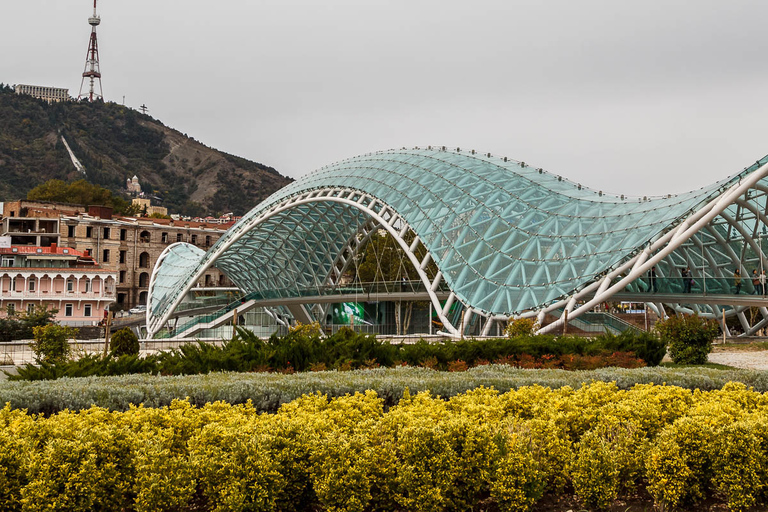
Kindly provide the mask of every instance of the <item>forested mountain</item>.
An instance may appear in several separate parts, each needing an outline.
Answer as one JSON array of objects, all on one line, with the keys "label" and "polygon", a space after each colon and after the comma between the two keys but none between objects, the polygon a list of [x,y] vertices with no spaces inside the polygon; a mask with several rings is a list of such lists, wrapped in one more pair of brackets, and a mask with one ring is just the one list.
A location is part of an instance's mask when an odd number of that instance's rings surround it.
[{"label": "forested mountain", "polygon": [[[291,179],[281,175],[273,168],[212,149],[149,116],[115,103],[93,102],[70,102],[50,104],[26,95],[17,95],[11,87],[0,85],[0,201],[24,198],[30,189],[50,179],[59,179],[70,182],[81,178],[124,195],[126,179],[137,175],[145,193],[158,198],[154,203],[167,207],[169,211],[189,215],[202,215],[232,212],[240,216],[270,194],[289,183]],[[85,176],[75,168],[62,141],[62,135],[85,168]]]}]

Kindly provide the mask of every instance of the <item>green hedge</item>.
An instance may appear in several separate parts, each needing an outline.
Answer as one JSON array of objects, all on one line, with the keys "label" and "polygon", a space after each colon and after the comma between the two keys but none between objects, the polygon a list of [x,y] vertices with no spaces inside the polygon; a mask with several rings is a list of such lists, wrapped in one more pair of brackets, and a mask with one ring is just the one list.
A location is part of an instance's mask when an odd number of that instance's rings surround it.
[{"label": "green hedge", "polygon": [[133,408],[121,413],[94,408],[79,412],[66,411],[49,417],[32,416],[6,406],[0,413],[0,509],[11,511],[288,511],[325,510],[342,512],[490,510],[528,512],[543,500],[559,503],[560,510],[577,508],[625,510],[627,498],[638,499],[658,510],[701,510],[703,505],[741,511],[766,502],[768,469],[768,396],[731,383],[719,391],[699,392],[672,386],[638,385],[626,391],[606,382],[576,388],[526,387],[504,393],[482,387],[444,400],[425,393],[404,395],[397,405],[388,409],[374,392],[330,399],[320,394],[306,395],[282,406],[276,414],[260,414],[252,405],[209,404],[198,409],[180,400],[163,409]]},{"label": "green hedge", "polygon": [[189,399],[192,404],[199,406],[215,401],[223,401],[233,404],[245,403],[250,400],[258,412],[274,412],[279,406],[307,393],[320,392],[334,397],[373,389],[383,400],[386,407],[396,404],[408,388],[411,393],[429,390],[435,395],[447,398],[483,386],[505,391],[525,386],[538,385],[555,389],[567,386],[575,388],[593,381],[615,382],[622,390],[639,383],[669,384],[689,389],[715,390],[732,381],[741,382],[759,391],[768,391],[768,372],[748,370],[721,370],[705,368],[653,368],[623,369],[607,368],[593,371],[525,370],[502,365],[489,365],[470,369],[465,372],[443,372],[414,367],[383,368],[342,372],[334,371],[298,373],[288,375],[272,373],[213,373],[204,375],[165,377],[149,375],[131,375],[111,377],[67,378],[54,381],[32,382],[0,381],[0,405],[9,402],[15,408],[27,409],[31,413],[51,414],[65,409],[82,410],[94,405],[124,412],[133,405],[143,404],[148,407],[168,406],[174,399]]},{"label": "green hedge", "polygon": [[452,362],[461,361],[470,366],[480,363],[503,362],[524,355],[536,358],[544,356],[604,356],[604,365],[610,364],[610,355],[616,353],[632,353],[651,366],[658,365],[665,353],[665,343],[652,334],[628,332],[618,336],[606,334],[591,339],[572,336],[524,336],[478,340],[470,339],[432,343],[422,340],[412,344],[394,344],[345,328],[331,336],[326,337],[307,329],[295,331],[283,337],[273,336],[267,340],[260,339],[247,330],[239,329],[236,336],[219,347],[204,343],[190,343],[173,350],[144,358],[129,356],[103,358],[99,356],[85,356],[78,360],[62,363],[34,365],[19,368],[18,375],[9,377],[13,380],[45,380],[67,377],[122,375],[134,373],[158,373],[164,375],[189,375],[220,371],[250,372],[255,371],[305,371],[315,369],[351,369],[377,366],[390,367],[404,364],[413,365],[427,365],[440,369],[447,369]]}]

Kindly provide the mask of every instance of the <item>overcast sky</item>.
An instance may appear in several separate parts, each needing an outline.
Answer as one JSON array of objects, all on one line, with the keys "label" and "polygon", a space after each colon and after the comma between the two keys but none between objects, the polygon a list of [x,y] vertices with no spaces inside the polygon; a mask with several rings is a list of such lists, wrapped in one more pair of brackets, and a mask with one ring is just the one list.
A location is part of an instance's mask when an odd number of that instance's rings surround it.
[{"label": "overcast sky", "polygon": [[[98,0],[102,23],[98,30],[105,99],[135,107],[146,103],[151,115],[210,146],[275,167],[281,173],[295,178],[329,163],[366,152],[405,146],[444,145],[508,156],[607,192],[641,195],[693,190],[737,172],[768,152],[768,77],[766,31],[768,1],[654,0],[627,2],[612,0],[440,0],[259,0]],[[0,14],[0,82],[66,87],[77,96],[89,37],[90,0],[4,0]]]}]

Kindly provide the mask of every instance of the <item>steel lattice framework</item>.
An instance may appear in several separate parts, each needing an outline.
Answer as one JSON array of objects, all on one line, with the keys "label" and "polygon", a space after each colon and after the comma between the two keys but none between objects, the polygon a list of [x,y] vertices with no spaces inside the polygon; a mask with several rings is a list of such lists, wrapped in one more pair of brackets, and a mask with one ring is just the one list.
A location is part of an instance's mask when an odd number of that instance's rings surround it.
[{"label": "steel lattice framework", "polygon": [[[768,156],[727,179],[692,192],[655,198],[636,198],[608,195],[520,162],[485,154],[431,147],[387,151],[358,156],[320,169],[282,189],[251,210],[207,252],[185,243],[169,246],[156,265],[151,278],[147,324],[151,336],[158,332],[199,277],[214,264],[245,292],[267,299],[296,297],[315,286],[319,294],[338,279],[370,233],[383,228],[395,238],[417,270],[448,333],[460,335],[471,317],[478,315],[484,322],[482,331],[487,334],[495,322],[556,312],[572,319],[620,291],[639,287],[652,265],[660,277],[679,277],[679,268],[689,266],[695,276],[705,276],[724,287],[735,267],[747,271],[766,264],[761,237],[767,227]],[[672,306],[720,319],[723,310],[716,305]],[[462,304],[462,324],[446,317],[455,300]],[[433,291],[446,284],[451,289],[449,300],[441,302]],[[439,270],[433,279],[424,270],[433,261]],[[740,309],[728,307],[727,315],[743,315]]]}]

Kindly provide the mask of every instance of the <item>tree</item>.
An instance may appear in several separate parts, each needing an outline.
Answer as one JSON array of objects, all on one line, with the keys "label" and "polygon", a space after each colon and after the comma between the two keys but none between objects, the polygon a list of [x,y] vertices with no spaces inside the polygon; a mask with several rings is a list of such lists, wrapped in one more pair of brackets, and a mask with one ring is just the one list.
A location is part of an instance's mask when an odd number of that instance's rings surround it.
[{"label": "tree", "polygon": [[[359,267],[355,268],[357,279],[362,282],[374,283],[387,282],[396,287],[412,281],[420,281],[420,276],[413,264],[395,238],[387,232],[383,234],[377,232],[373,234],[363,249],[363,256]],[[402,301],[395,301],[395,317],[397,334],[405,334],[409,328],[414,305],[413,301],[407,302],[403,313]],[[437,267],[434,262],[430,262],[424,270],[430,280],[437,274]],[[414,254],[420,262],[426,256],[426,250],[422,244],[418,244]],[[404,239],[409,246],[413,240],[410,234]]]},{"label": "tree", "polygon": [[6,318],[0,318],[0,341],[8,341],[26,339],[31,339],[33,336],[33,327],[42,326],[55,322],[53,320],[58,312],[58,309],[48,309],[43,306],[35,306],[31,312],[18,312],[12,309],[9,305],[6,309]]},{"label": "tree", "polygon": [[506,335],[511,338],[519,336],[532,336],[539,327],[537,319],[533,318],[521,318],[510,320],[505,330]]},{"label": "tree", "polygon": [[68,326],[62,326],[55,324],[47,324],[49,325],[33,327],[34,341],[32,347],[38,362],[57,363],[64,362],[69,358],[71,351],[69,344],[69,339],[74,338],[78,331]]},{"label": "tree", "polygon": [[61,180],[53,179],[41,184],[29,191],[27,195],[27,200],[49,201],[83,205],[101,205],[111,207],[118,213],[124,212],[131,206],[128,201],[115,195],[110,191],[97,185],[92,184],[83,179],[78,180],[69,184]]},{"label": "tree", "polygon": [[656,328],[662,339],[668,344],[670,356],[676,364],[703,364],[707,362],[707,357],[712,348],[712,342],[718,334],[719,330],[718,324],[713,320],[707,320],[695,315],[689,316],[673,316],[656,324]]},{"label": "tree", "polygon": [[110,341],[110,354],[117,357],[124,355],[135,355],[139,353],[140,347],[138,337],[128,328],[123,328],[115,332]]}]

